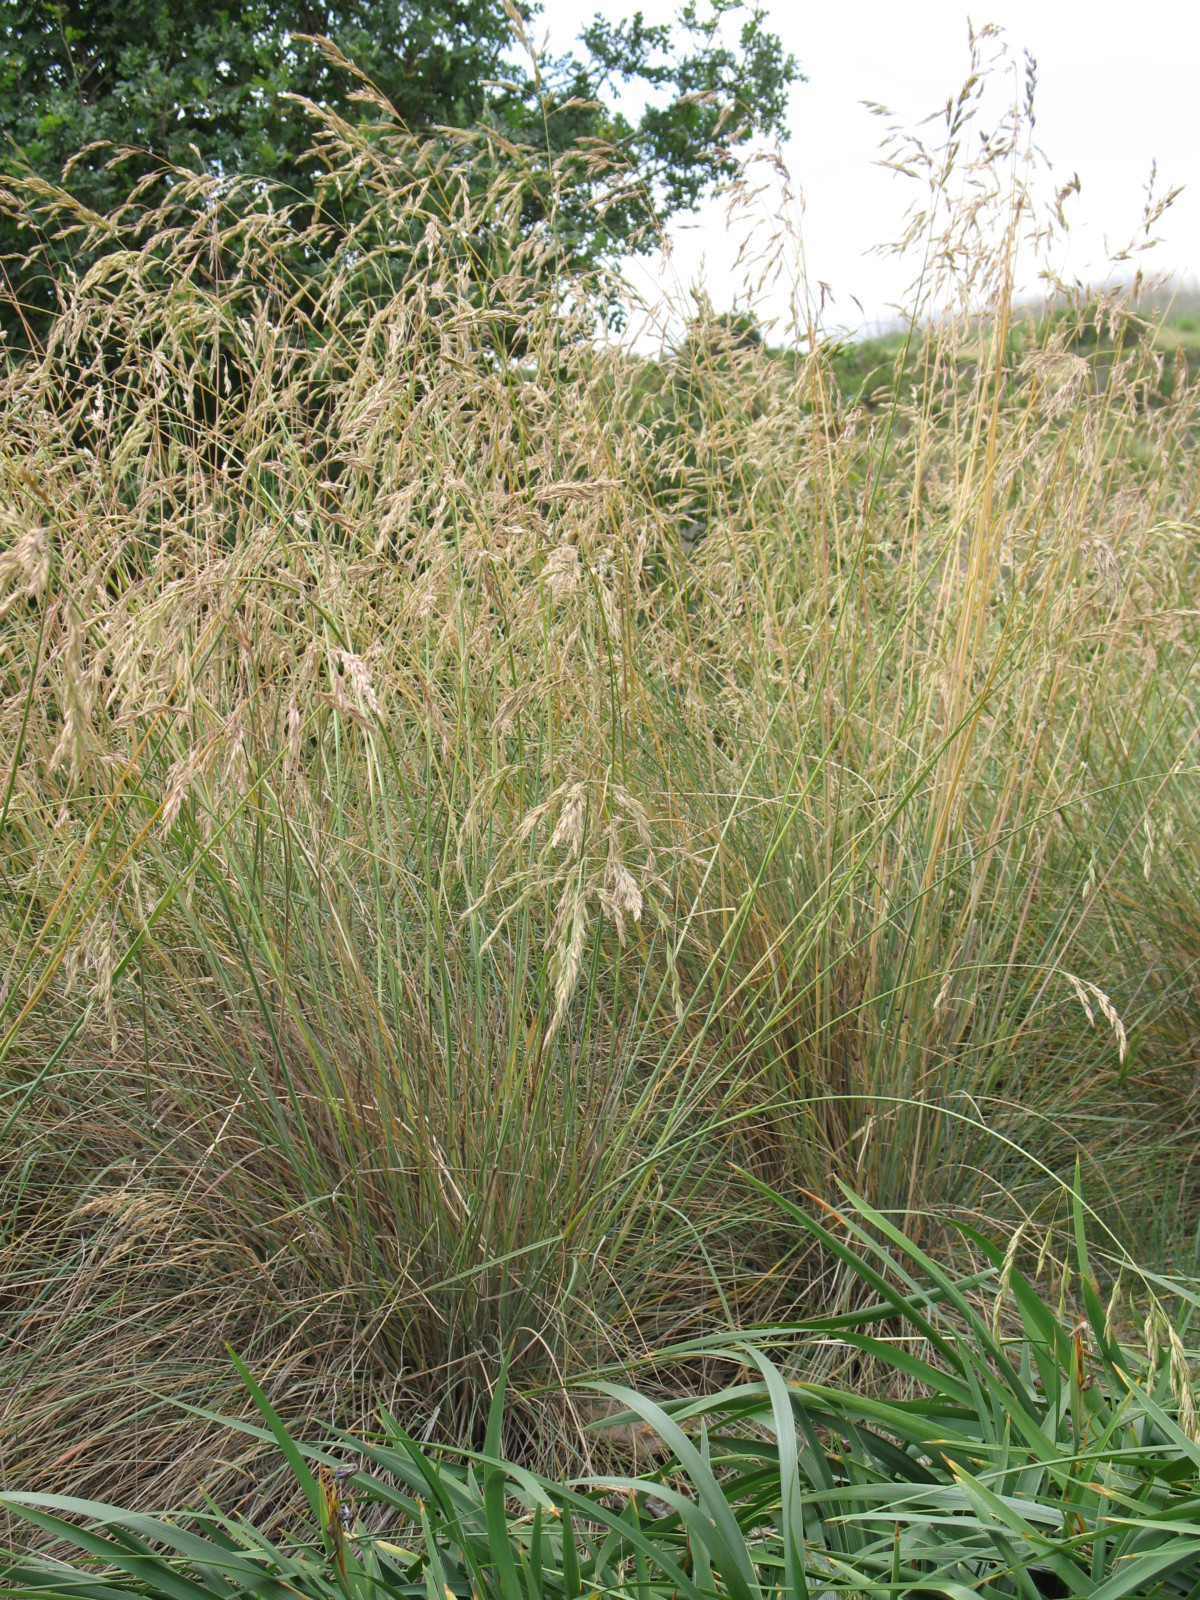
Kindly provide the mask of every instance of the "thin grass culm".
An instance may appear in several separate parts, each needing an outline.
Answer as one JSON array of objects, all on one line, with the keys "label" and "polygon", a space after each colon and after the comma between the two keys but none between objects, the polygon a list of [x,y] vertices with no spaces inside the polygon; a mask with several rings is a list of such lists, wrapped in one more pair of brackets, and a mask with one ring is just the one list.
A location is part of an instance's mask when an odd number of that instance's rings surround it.
[{"label": "thin grass culm", "polygon": [[[529,1527],[476,1592],[542,1595],[553,1565],[568,1599],[620,1580],[685,1595],[720,1585],[744,1600],[787,1575],[809,1530],[796,1497],[831,1495],[828,1585],[851,1570],[896,1595],[922,1572],[913,1541],[955,1539],[960,1575],[998,1548],[1013,1594],[1102,1592],[1072,1586],[1076,1512],[1114,1570],[1085,1495],[1141,1493],[1135,1463],[1084,1489],[1099,1426],[1122,1431],[1122,1451],[1171,1443],[1154,1515],[1174,1516],[1170,1474],[1195,1473],[1188,1358],[1151,1319],[1164,1366],[1123,1397],[1113,1358],[1101,1395],[1058,1347],[1074,1292],[1060,1258],[1076,1173],[1109,1247],[1088,1295],[1118,1293],[1121,1261],[1173,1282],[1195,1281],[1199,858],[1197,391],[1184,349],[1165,364],[1162,316],[1130,292],[1091,296],[1049,277],[1044,306],[1016,293],[1032,257],[1051,270],[1065,198],[1036,206],[1030,101],[988,123],[991,35],[940,126],[887,155],[921,195],[905,241],[914,268],[912,315],[869,359],[826,339],[781,220],[767,262],[794,282],[793,317],[774,331],[713,314],[701,296],[656,353],[601,335],[651,317],[616,276],[570,274],[553,211],[530,227],[519,176],[482,137],[418,142],[387,118],[365,132],[310,106],[324,200],[301,211],[211,173],[179,173],[166,202],[98,218],[46,185],[6,188],[32,239],[77,237],[95,263],[71,287],[45,341],[0,371],[0,1489],[146,1506],[195,1504],[197,1490],[270,1519],[250,1464],[219,1418],[250,1414],[232,1347],[272,1417],[371,1436],[382,1414],[397,1503],[418,1534],[370,1559],[391,1563],[405,1592],[468,1594],[481,1530],[526,1495]],[[599,1469],[594,1422],[617,1402],[578,1387],[595,1373],[644,1381],[645,1407],[672,1385],[698,1424],[733,1335],[825,1316],[859,1317],[873,1285],[847,1259],[893,1236],[907,1267],[1018,1295],[1032,1351],[999,1360],[983,1439],[933,1459],[930,1412],[814,1398],[807,1488],[770,1432],[782,1399],[772,1366],[714,1410],[709,1443],[668,1440],[693,1488],[656,1483],[671,1537],[650,1551],[642,1490],[609,1512],[536,1486]],[[717,1432],[737,1422],[744,1494],[731,1525],[690,1495],[716,1472]],[[782,1542],[759,1566],[751,1459],[784,1473]],[[1035,1590],[1003,1508],[1036,1476],[1028,1516],[1063,1589]],[[914,1497],[902,1518],[874,1485],[914,1415]],[[1051,1454],[1033,1361],[1066,1375]],[[956,1369],[937,1426],[958,1427],[978,1373]],[[451,1484],[412,1442],[476,1453]],[[823,1230],[798,1224],[849,1189],[862,1209]],[[960,1345],[905,1360],[918,1388]],[[1062,1443],[1083,1392],[1091,1432]],[[1003,1411],[1020,1390],[1021,1441],[1005,1433]],[[337,193],[353,187],[352,223],[333,221]]]}]

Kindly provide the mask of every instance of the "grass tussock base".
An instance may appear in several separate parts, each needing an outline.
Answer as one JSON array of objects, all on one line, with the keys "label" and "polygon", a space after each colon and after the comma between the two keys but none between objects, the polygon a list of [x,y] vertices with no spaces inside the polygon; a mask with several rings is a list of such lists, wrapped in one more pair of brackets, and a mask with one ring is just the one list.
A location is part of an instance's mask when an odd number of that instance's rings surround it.
[{"label": "grass tussock base", "polygon": [[215,1506],[167,1519],[65,1495],[18,1494],[0,1500],[12,1517],[58,1539],[67,1560],[19,1556],[0,1567],[0,1578],[27,1600],[71,1600],[104,1574],[104,1595],[299,1594],[315,1600],[468,1593],[503,1600],[576,1600],[586,1592],[702,1600],[715,1593],[806,1600],[811,1595],[992,1594],[1003,1596],[1188,1597],[1200,1579],[1195,1400],[1185,1347],[1162,1299],[1196,1303],[1190,1285],[1159,1279],[1141,1337],[1125,1339],[1130,1302],[1118,1288],[1105,1308],[1094,1292],[1082,1197],[1076,1188],[1070,1253],[1086,1314],[1072,1327],[1043,1300],[1007,1250],[970,1229],[958,1241],[974,1272],[946,1271],[851,1191],[823,1224],[785,1202],[782,1209],[855,1279],[864,1301],[854,1313],[807,1319],[772,1336],[784,1349],[834,1343],[873,1363],[883,1392],[792,1378],[765,1349],[736,1334],[714,1344],[709,1357],[733,1381],[715,1392],[663,1402],[611,1383],[597,1386],[621,1410],[606,1432],[637,1430],[651,1447],[608,1471],[556,1480],[502,1459],[507,1374],[500,1368],[480,1450],[423,1445],[386,1411],[366,1437],[333,1431],[317,1444],[296,1439],[244,1367],[240,1368],[261,1418],[236,1433],[276,1445],[302,1510],[290,1527],[281,1515],[277,1471],[230,1516]]}]

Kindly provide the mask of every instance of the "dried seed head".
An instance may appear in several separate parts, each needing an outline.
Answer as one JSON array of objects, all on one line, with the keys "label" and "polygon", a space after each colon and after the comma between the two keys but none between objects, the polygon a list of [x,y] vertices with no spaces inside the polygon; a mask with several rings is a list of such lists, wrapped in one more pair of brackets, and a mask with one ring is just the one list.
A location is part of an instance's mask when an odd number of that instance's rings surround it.
[{"label": "dried seed head", "polygon": [[10,551],[0,557],[0,589],[15,577],[24,583],[24,593],[31,598],[37,598],[44,592],[49,578],[51,547],[48,534],[42,526],[29,526],[21,532]]},{"label": "dried seed head", "polygon": [[1109,997],[1092,982],[1081,980],[1067,971],[1065,975],[1071,984],[1090,1024],[1095,1027],[1095,1017],[1089,1002],[1089,995],[1093,998],[1112,1031],[1117,1042],[1120,1062],[1124,1062],[1128,1046],[1125,1027]]},{"label": "dried seed head", "polygon": [[289,700],[285,718],[285,738],[286,742],[285,761],[285,771],[290,773],[298,763],[301,750],[301,715],[297,698],[294,692]]},{"label": "dried seed head", "polygon": [[566,1013],[581,969],[583,952],[588,928],[586,897],[581,888],[575,886],[568,890],[561,903],[555,921],[557,937],[552,950],[550,966],[552,975],[555,1007],[546,1035],[547,1041],[556,1033]]},{"label": "dried seed head", "polygon": [[1178,1417],[1180,1429],[1194,1442],[1197,1438],[1197,1412],[1195,1391],[1187,1354],[1179,1334],[1173,1323],[1167,1320],[1166,1327],[1169,1349],[1169,1383],[1178,1406]]},{"label": "dried seed head", "polygon": [[1000,1333],[1000,1321],[1004,1302],[1009,1292],[1017,1255],[1028,1223],[1023,1221],[1015,1230],[1007,1246],[1001,1269],[997,1294],[994,1302],[991,1325],[992,1337],[998,1341]]},{"label": "dried seed head", "polygon": [[610,847],[601,902],[605,909],[613,919],[621,945],[625,943],[625,920],[627,916],[635,923],[640,921],[643,908],[643,897],[641,889],[633,875],[617,856],[614,849]]},{"label": "dried seed head", "polygon": [[61,653],[63,687],[62,694],[62,728],[59,740],[51,759],[52,771],[68,766],[71,783],[77,782],[86,763],[90,742],[90,727],[94,696],[89,678],[85,673],[83,663],[84,630],[73,608],[68,615],[65,641]]},{"label": "dried seed head", "polygon": [[166,791],[163,802],[160,820],[161,831],[165,835],[169,833],[177,820],[187,795],[196,770],[195,756],[190,754],[177,760],[168,772]]},{"label": "dried seed head", "polygon": [[374,716],[379,718],[383,715],[373,686],[369,669],[365,660],[354,653],[344,650],[338,650],[337,655],[348,678],[352,689],[362,706]]},{"label": "dried seed head", "polygon": [[557,600],[574,592],[580,585],[582,570],[578,552],[574,544],[566,543],[556,547],[547,558],[543,571],[553,596]]},{"label": "dried seed head", "polygon": [[552,848],[566,847],[569,859],[575,857],[582,846],[586,809],[586,797],[584,784],[577,782],[568,787],[550,843]]}]

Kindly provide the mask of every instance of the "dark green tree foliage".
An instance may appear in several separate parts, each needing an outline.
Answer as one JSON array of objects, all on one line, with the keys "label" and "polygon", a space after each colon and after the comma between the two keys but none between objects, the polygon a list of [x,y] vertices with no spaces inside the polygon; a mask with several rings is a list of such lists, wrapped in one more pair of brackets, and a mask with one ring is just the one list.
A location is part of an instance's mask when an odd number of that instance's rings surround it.
[{"label": "dark green tree foliage", "polygon": [[[381,92],[410,131],[491,128],[499,149],[515,146],[542,153],[542,176],[530,165],[527,208],[531,222],[549,205],[551,161],[577,150],[566,194],[558,184],[556,227],[574,261],[596,260],[639,246],[649,221],[692,206],[714,181],[730,174],[738,146],[753,134],[780,134],[796,64],[743,0],[711,0],[704,14],[689,0],[673,27],[647,26],[640,14],[615,26],[598,17],[581,37],[582,53],[534,64],[514,33],[534,23],[538,7],[525,4],[511,14],[499,0],[226,0],[0,0],[0,158],[6,173],[62,182],[86,208],[105,215],[132,195],[160,201],[178,168],[263,177],[286,200],[308,201],[319,192],[320,164],[301,160],[313,140],[312,124],[293,96],[312,101],[358,123],[380,114],[354,100],[355,77],[314,42],[328,37]],[[35,321],[52,309],[66,251],[18,226],[13,205],[0,225],[0,253],[10,283]],[[600,149],[611,150],[624,168],[625,183],[601,175]],[[632,95],[647,101],[636,121],[621,111]],[[605,183],[605,206],[591,204]]]}]

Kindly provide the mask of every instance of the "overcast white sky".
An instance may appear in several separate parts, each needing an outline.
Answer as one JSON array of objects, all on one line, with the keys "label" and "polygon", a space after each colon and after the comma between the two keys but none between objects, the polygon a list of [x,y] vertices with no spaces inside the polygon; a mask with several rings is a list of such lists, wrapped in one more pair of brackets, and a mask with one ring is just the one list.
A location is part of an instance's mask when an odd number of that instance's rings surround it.
[{"label": "overcast white sky", "polygon": [[[1130,239],[1140,218],[1151,160],[1157,160],[1161,185],[1186,187],[1159,229],[1164,241],[1152,262],[1194,284],[1200,273],[1200,4],[1154,0],[1118,5],[1106,0],[993,0],[985,10],[954,0],[766,0],[770,21],[809,79],[794,88],[786,162],[804,199],[803,227],[809,280],[825,279],[836,296],[835,322],[851,327],[890,321],[889,305],[902,294],[909,274],[901,264],[869,254],[872,246],[896,235],[909,185],[874,165],[882,127],[861,102],[882,102],[901,120],[913,124],[958,90],[967,68],[967,22],[1000,24],[1017,58],[1026,47],[1038,62],[1037,140],[1064,179],[1077,170],[1082,180],[1065,267],[1089,282],[1103,276],[1105,233],[1114,247]],[[675,224],[672,269],[685,289],[704,270],[714,303],[731,304],[738,287],[730,269],[735,250],[720,205],[708,205],[700,215]],[[621,0],[547,0],[541,26],[549,25],[551,49],[566,49],[598,8],[613,21],[639,8]],[[667,21],[679,9],[674,0],[640,0],[648,21]]]}]

